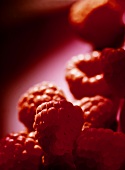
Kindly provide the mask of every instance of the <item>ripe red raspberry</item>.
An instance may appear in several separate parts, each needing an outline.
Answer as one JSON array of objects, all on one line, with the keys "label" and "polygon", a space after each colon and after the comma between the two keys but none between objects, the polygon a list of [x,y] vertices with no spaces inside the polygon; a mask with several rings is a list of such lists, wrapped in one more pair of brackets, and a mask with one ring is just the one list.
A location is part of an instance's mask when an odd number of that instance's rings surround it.
[{"label": "ripe red raspberry", "polygon": [[21,132],[17,133],[11,133],[9,134],[5,137],[0,140],[0,169],[3,170],[38,170],[42,163],[42,159],[43,151],[41,147],[38,143],[38,142],[35,138],[35,134],[36,133],[32,132],[28,134],[25,132]]},{"label": "ripe red raspberry", "polygon": [[108,86],[104,79],[102,69],[100,55],[101,57],[101,53],[97,51],[92,51],[91,53],[81,54],[72,58],[66,65],[65,78],[71,92],[76,99],[80,99],[87,96],[93,96],[98,95],[109,96],[111,93],[111,91]]},{"label": "ripe red raspberry", "polygon": [[121,46],[124,40],[124,24],[122,20],[122,14],[123,14],[122,10],[120,6],[120,2],[117,3],[116,0],[78,0],[71,6],[69,14],[69,20],[71,25],[75,31],[83,40],[88,42],[92,44],[94,48],[102,50],[103,48],[108,47],[112,47],[116,48]]},{"label": "ripe red raspberry", "polygon": [[97,95],[93,97],[85,97],[80,100],[76,101],[75,103],[81,107],[83,112],[84,121],[84,125],[83,128],[85,128],[87,126],[97,128],[111,128],[111,127],[115,121],[116,123],[116,118],[118,107],[119,102],[115,99],[114,100],[114,101],[109,99],[102,96]]},{"label": "ripe red raspberry", "polygon": [[113,131],[109,129],[105,129],[101,128],[100,129],[92,128],[88,128],[84,130],[83,130],[76,143],[75,157],[75,161],[77,169],[80,170],[84,169],[91,170],[124,170],[125,168],[125,136],[123,133],[119,132],[113,132]]},{"label": "ripe red raspberry", "polygon": [[107,48],[102,51],[101,58],[102,66],[104,74],[104,77],[107,83],[113,92],[120,97],[125,97],[125,50],[121,48],[117,49],[109,48]]},{"label": "ripe red raspberry", "polygon": [[33,127],[34,117],[36,113],[36,109],[38,105],[42,104],[42,103],[47,101],[56,100],[65,99],[65,96],[62,90],[57,87],[54,83],[48,82],[43,82],[39,84],[37,84],[32,87],[24,94],[20,97],[18,104],[18,108],[19,120],[27,127],[29,131],[33,131]]},{"label": "ripe red raspberry", "polygon": [[46,102],[37,107],[37,113],[35,116],[34,129],[35,129],[37,133],[37,137],[40,144],[45,152],[50,154],[53,155],[63,155],[66,153],[71,153],[73,148],[74,143],[77,137],[81,131],[83,123],[83,119],[82,112],[81,108],[78,106],[74,106],[72,103],[65,100],[62,100],[58,101],[54,101]]}]

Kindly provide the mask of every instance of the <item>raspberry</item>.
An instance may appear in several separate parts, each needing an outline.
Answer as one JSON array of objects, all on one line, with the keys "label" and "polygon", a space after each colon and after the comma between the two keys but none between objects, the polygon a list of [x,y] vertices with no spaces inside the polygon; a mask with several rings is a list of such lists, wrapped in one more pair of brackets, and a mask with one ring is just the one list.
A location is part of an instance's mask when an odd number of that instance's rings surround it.
[{"label": "raspberry", "polygon": [[84,123],[83,129],[84,128],[87,126],[97,128],[110,128],[113,123],[116,122],[116,117],[118,108],[118,104],[119,102],[114,99],[114,101],[109,99],[102,96],[97,95],[93,97],[85,97],[80,100],[76,101],[75,103],[81,107],[83,111]]},{"label": "raspberry", "polygon": [[81,134],[78,138],[76,142],[75,157],[75,163],[78,170],[86,169],[89,170],[124,170],[125,168],[125,136],[123,133],[119,132],[113,132],[113,131],[109,129],[105,129],[101,128],[100,129],[92,128],[88,128],[84,130],[83,130]]},{"label": "raspberry", "polygon": [[78,106],[74,106],[72,103],[65,100],[62,100],[58,101],[54,101],[46,102],[38,106],[35,117],[34,128],[35,129],[37,133],[37,137],[40,144],[45,152],[51,155],[63,155],[67,153],[71,153],[73,148],[74,143],[77,137],[81,131],[83,123],[82,111],[80,107]]},{"label": "raspberry", "polygon": [[59,89],[54,83],[48,82],[43,82],[39,84],[37,84],[35,85],[28,90],[25,94],[20,97],[18,104],[18,110],[19,120],[27,127],[29,131],[33,131],[33,127],[34,117],[36,113],[36,110],[37,106],[44,102],[48,101],[55,100],[65,99],[65,96],[62,90]]},{"label": "raspberry", "polygon": [[67,63],[66,68],[65,74],[65,78],[68,84],[70,90],[73,95],[76,99],[80,99],[87,96],[91,97],[92,96],[98,95],[109,96],[111,93],[111,91],[108,86],[104,79],[102,69],[100,55],[101,57],[101,53],[97,51],[92,51],[94,52],[79,55],[74,57]]},{"label": "raspberry", "polygon": [[117,49],[110,48],[106,48],[102,51],[101,58],[102,66],[104,74],[104,77],[107,83],[113,92],[120,97],[125,97],[125,50],[121,48]]},{"label": "raspberry", "polygon": [[112,47],[116,48],[121,46],[124,40],[124,24],[122,20],[122,11],[120,7],[119,2],[117,3],[116,1],[112,0],[78,0],[71,6],[69,14],[69,20],[71,25],[78,35],[85,41],[89,42],[94,48],[95,49],[101,50],[105,48],[106,47]]},{"label": "raspberry", "polygon": [[9,134],[5,137],[0,140],[0,169],[5,170],[18,170],[36,170],[41,166],[42,160],[43,151],[41,147],[42,146],[39,146],[38,142],[35,138],[35,134],[36,133],[32,132],[28,134],[27,132],[21,132],[17,133],[11,133]]}]

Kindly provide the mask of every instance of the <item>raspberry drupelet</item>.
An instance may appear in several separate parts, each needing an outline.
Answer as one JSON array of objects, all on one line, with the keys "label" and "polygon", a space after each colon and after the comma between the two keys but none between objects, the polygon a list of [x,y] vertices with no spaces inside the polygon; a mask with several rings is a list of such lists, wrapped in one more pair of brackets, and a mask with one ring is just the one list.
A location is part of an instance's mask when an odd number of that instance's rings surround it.
[{"label": "raspberry drupelet", "polygon": [[0,169],[3,170],[38,170],[39,167],[42,167],[42,161],[43,151],[41,147],[38,143],[38,142],[35,138],[35,132],[30,132],[29,134],[26,132],[19,132],[17,133],[11,133],[7,135],[0,140]]},{"label": "raspberry drupelet", "polygon": [[113,132],[113,131],[109,129],[105,129],[101,128],[100,129],[94,128],[88,128],[84,130],[83,130],[81,134],[78,138],[76,144],[76,148],[74,154],[75,163],[77,168],[77,170],[84,170],[82,169],[91,170],[124,170],[125,168],[125,136],[123,133],[119,132]]},{"label": "raspberry drupelet", "polygon": [[33,131],[33,127],[34,117],[36,113],[36,110],[37,106],[38,106],[44,102],[54,100],[66,99],[65,98],[64,92],[53,83],[51,82],[44,81],[44,82],[37,84],[32,87],[25,93],[20,97],[18,104],[18,110],[19,120],[26,126],[29,131]]},{"label": "raspberry drupelet", "polygon": [[75,101],[75,105],[76,104],[82,108],[83,112],[84,121],[84,125],[83,128],[85,128],[87,126],[97,128],[112,128],[112,125],[116,124],[116,126],[114,130],[116,130],[117,127],[116,118],[118,107],[118,100],[114,99],[114,101],[112,98],[112,100],[103,96],[97,95],[93,97],[85,97],[80,100]]},{"label": "raspberry drupelet", "polygon": [[38,106],[35,117],[34,128],[36,132],[38,140],[43,149],[47,154],[60,156],[66,154],[71,154],[73,149],[74,143],[76,139],[80,133],[83,125],[83,118],[82,114],[83,114],[82,110],[79,106],[75,106],[70,102],[65,100],[61,100],[59,101],[55,101],[45,102],[39,106]]},{"label": "raspberry drupelet", "polygon": [[97,51],[91,51],[93,52],[78,55],[73,57],[67,62],[65,72],[65,78],[69,88],[71,92],[76,99],[80,99],[87,96],[92,97],[90,96],[100,95],[107,96],[111,95],[111,91],[108,86],[103,76],[102,66],[101,65],[101,61],[100,56],[101,58],[101,52]]}]

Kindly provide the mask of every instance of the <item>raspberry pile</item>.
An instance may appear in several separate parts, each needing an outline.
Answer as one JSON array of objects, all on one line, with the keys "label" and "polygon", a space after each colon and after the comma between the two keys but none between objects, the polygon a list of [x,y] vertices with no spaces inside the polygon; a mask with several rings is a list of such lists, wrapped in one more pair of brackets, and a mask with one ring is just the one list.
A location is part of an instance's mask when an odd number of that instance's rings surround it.
[{"label": "raspberry pile", "polygon": [[[119,107],[120,99],[125,97],[125,50],[122,48],[116,49],[110,48],[106,48],[101,51],[94,51],[74,57],[68,62],[66,66],[65,79],[70,92],[72,93],[73,100],[69,101],[63,91],[54,83],[45,81],[33,86],[21,96],[18,102],[18,115],[19,121],[23,123],[26,131],[13,132],[0,139],[0,170],[67,170],[125,170],[125,127],[124,123],[125,117],[125,105],[123,102],[123,108],[121,111],[121,116],[119,113],[121,108]],[[108,1],[103,1],[102,8],[113,5],[113,0],[112,3]],[[99,39],[99,46],[105,44],[104,39],[100,45],[100,37]],[[121,132],[118,132],[119,123],[121,126]],[[114,37],[110,37],[111,41],[109,44],[114,40]],[[83,16],[80,10],[80,14],[83,20]],[[119,29],[119,24],[116,28],[116,30]],[[93,0],[89,2],[91,3],[95,2]],[[91,5],[87,6],[92,10],[91,9]],[[84,4],[88,4],[87,0]],[[115,11],[112,9],[113,15]],[[103,24],[101,24],[101,28],[103,28]],[[120,28],[124,26],[120,24]],[[120,119],[118,119],[118,115],[120,115]],[[119,18],[116,18],[120,23]],[[100,4],[98,0],[96,2]],[[117,22],[114,24],[117,26]],[[106,38],[104,33],[104,38]]]},{"label": "raspberry pile", "polygon": [[[0,141],[0,169],[3,170],[50,170],[60,169],[64,170],[80,170],[84,169],[89,170],[125,170],[125,146],[124,121],[119,121],[122,123],[121,130],[124,132],[117,132],[118,122],[117,117],[119,102],[120,99],[111,91],[109,85],[109,95],[98,95],[98,93],[102,87],[96,89],[97,93],[93,92],[97,95],[90,95],[82,97],[82,95],[76,99],[74,93],[73,95],[75,100],[71,101],[68,101],[63,91],[56,84],[49,82],[43,82],[33,86],[21,96],[18,102],[18,112],[19,120],[24,124],[26,131],[15,133],[11,133],[4,137]],[[116,53],[124,54],[124,51],[120,49],[116,50],[110,49],[106,49],[101,53],[96,52],[102,58],[98,60],[92,58],[89,63],[83,59],[75,60],[78,67],[83,70],[90,65],[95,65],[99,63],[100,70],[105,70],[106,66],[109,64],[113,65],[112,69],[109,69],[108,80],[110,80],[111,75],[117,72],[117,70],[111,62],[121,59],[123,63],[125,61],[123,55],[117,57]],[[80,81],[76,80],[79,76],[73,72],[74,79],[73,80],[76,84]],[[92,92],[93,88],[89,87],[87,92]],[[80,88],[76,85],[76,93]],[[102,72],[105,78],[107,72]],[[122,113],[122,117],[120,119],[124,118],[125,113]],[[70,68],[71,70],[73,68],[71,62],[71,66],[69,62]],[[109,56],[113,56],[115,57],[110,59]],[[125,73],[122,71],[121,75]],[[123,70],[123,66],[122,68],[119,70]],[[122,80],[123,77],[119,79]]]}]

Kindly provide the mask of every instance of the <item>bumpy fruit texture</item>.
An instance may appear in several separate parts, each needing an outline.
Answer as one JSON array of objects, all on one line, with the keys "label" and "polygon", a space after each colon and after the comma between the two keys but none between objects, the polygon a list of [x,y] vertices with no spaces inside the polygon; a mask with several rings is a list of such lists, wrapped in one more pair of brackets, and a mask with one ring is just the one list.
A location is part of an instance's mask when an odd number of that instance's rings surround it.
[{"label": "bumpy fruit texture", "polygon": [[76,139],[81,131],[83,123],[82,109],[78,106],[73,106],[73,104],[72,103],[65,100],[62,100],[58,101],[54,101],[46,102],[37,107],[37,113],[35,116],[34,129],[35,129],[37,133],[37,137],[40,144],[45,152],[51,155],[63,155],[67,153],[72,153],[74,143]]},{"label": "bumpy fruit texture", "polygon": [[69,15],[69,20],[71,25],[75,31],[79,34],[81,38],[90,43],[94,46],[94,49],[101,49],[101,50],[106,47],[110,47],[115,48],[120,47],[123,42],[124,38],[124,24],[122,20],[122,15],[123,13],[121,8],[119,4],[114,0],[79,0],[71,6],[71,7]]},{"label": "bumpy fruit texture", "polygon": [[108,86],[104,79],[102,69],[100,55],[101,57],[101,53],[98,51],[91,51],[93,52],[78,55],[74,57],[70,58],[72,59],[67,62],[65,73],[65,78],[67,82],[71,92],[75,98],[80,99],[86,96],[91,96],[100,95],[107,96],[111,95],[111,91]]},{"label": "bumpy fruit texture", "polygon": [[3,170],[38,170],[42,163],[42,159],[43,151],[41,147],[38,143],[39,142],[35,139],[35,135],[34,132],[27,134],[27,132],[20,132],[18,133],[11,133],[9,134],[5,137],[0,140],[0,169]]},{"label": "bumpy fruit texture", "polygon": [[105,129],[99,128],[101,129],[92,128],[88,128],[83,131],[82,132],[78,139],[76,143],[75,160],[76,166],[78,170],[86,169],[89,170],[124,170],[125,168],[125,136],[123,133],[119,132],[113,132],[113,131],[109,129]]},{"label": "bumpy fruit texture", "polygon": [[118,104],[115,102],[119,102],[115,100],[114,101],[109,99],[102,96],[97,95],[93,97],[85,97],[80,100],[76,101],[75,103],[81,107],[83,112],[84,122],[84,124],[83,128],[89,127],[100,128],[111,128],[111,127],[116,121],[116,117],[118,108]]},{"label": "bumpy fruit texture", "polygon": [[104,77],[111,90],[112,90],[114,94],[122,98],[124,98],[125,96],[125,50],[121,48],[116,49],[110,48],[106,48],[102,51],[101,58],[102,66],[104,74]]},{"label": "bumpy fruit texture", "polygon": [[54,83],[48,82],[47,83],[46,81],[39,84],[37,84],[32,87],[24,94],[20,97],[18,104],[18,110],[19,120],[26,126],[29,131],[33,131],[33,127],[34,117],[36,113],[36,110],[37,106],[38,106],[44,102],[48,101],[55,100],[65,99],[65,96],[63,91],[57,87]]}]

